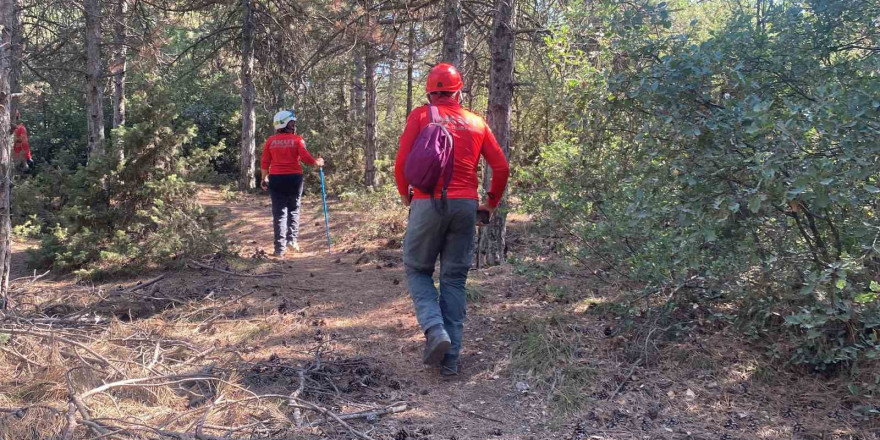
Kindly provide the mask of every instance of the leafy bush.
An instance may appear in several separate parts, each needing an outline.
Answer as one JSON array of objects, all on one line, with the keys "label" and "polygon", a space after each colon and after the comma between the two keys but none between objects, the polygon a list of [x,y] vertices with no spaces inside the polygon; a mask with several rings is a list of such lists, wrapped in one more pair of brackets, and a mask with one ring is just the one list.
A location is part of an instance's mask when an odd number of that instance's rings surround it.
[{"label": "leafy bush", "polygon": [[194,126],[178,124],[174,106],[166,99],[162,89],[157,86],[149,91],[149,98],[131,118],[137,122],[129,128],[120,128],[113,134],[122,141],[110,149],[123,148],[126,154],[125,160],[120,162],[113,150],[104,157],[95,157],[72,173],[49,173],[44,180],[36,180],[32,186],[53,185],[30,194],[36,206],[57,203],[58,213],[45,225],[40,248],[33,256],[34,263],[76,271],[80,276],[91,276],[130,267],[141,269],[146,265],[159,264],[187,255],[197,255],[218,250],[224,243],[214,231],[215,218],[196,201],[197,187],[178,176],[186,169],[180,161],[180,147],[195,136]]},{"label": "leafy bush", "polygon": [[610,3],[603,10],[573,9],[566,25],[547,41],[554,58],[557,89],[568,97],[568,136],[542,150],[538,166],[524,170],[519,180],[529,183],[525,205],[562,230],[577,244],[568,250],[571,256],[608,261],[625,276],[648,286],[639,296],[661,291],[675,293],[660,303],[670,312],[694,302],[725,302],[729,316],[758,338],[774,340],[782,323],[791,344],[791,362],[830,372],[863,360],[876,360],[880,322],[877,298],[868,287],[880,277],[880,196],[880,83],[876,77],[880,60],[852,41],[878,46],[875,18],[880,10],[878,1],[815,1],[778,4],[756,18],[748,11],[736,11],[724,27],[707,33],[694,23],[682,33],[669,32],[672,22],[664,3]]}]

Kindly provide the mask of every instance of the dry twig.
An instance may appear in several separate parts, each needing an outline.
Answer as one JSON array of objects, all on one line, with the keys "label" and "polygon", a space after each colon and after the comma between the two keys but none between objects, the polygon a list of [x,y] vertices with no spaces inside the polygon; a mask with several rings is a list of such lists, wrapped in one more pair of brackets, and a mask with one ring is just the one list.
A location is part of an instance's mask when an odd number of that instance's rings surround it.
[{"label": "dry twig", "polygon": [[129,294],[154,284],[160,281],[166,277],[166,274],[163,274],[148,281],[135,285],[121,292],[128,295]]},{"label": "dry twig", "polygon": [[614,393],[609,397],[609,401],[613,400],[620,392],[624,386],[629,380],[633,374],[636,368],[641,364],[642,360],[640,357],[633,365],[627,374],[618,386]]},{"label": "dry twig", "polygon": [[229,271],[211,266],[191,259],[190,263],[200,268],[212,270],[233,276],[253,278],[260,278],[279,277],[283,275],[279,273],[255,274],[244,274],[236,272]]},{"label": "dry twig", "polygon": [[504,422],[499,420],[482,415],[472,411],[465,410],[461,408],[454,404],[452,404],[452,407],[461,412],[484,420],[491,421],[497,423],[501,423],[503,424]]},{"label": "dry twig", "polygon": [[[383,408],[344,414],[339,414],[338,418],[342,420],[350,420],[362,418],[367,419],[372,419],[383,415],[392,414],[403,412],[409,409],[406,402],[399,402]],[[328,422],[328,419],[322,419],[309,424],[312,428]]]}]

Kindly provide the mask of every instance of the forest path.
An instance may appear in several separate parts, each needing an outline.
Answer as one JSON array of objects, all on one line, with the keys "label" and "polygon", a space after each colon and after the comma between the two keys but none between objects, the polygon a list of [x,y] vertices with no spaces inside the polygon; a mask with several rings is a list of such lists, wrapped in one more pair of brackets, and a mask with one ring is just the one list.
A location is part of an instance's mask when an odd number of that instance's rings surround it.
[{"label": "forest path", "polygon": [[[610,282],[583,265],[571,266],[556,252],[568,237],[533,227],[524,217],[509,215],[508,243],[515,263],[469,273],[469,300],[460,376],[446,378],[421,364],[423,338],[406,291],[400,246],[407,211],[355,195],[330,200],[330,222],[334,240],[332,252],[327,253],[322,206],[313,184],[305,197],[301,219],[301,252],[279,261],[265,257],[272,248],[271,207],[266,193],[241,195],[204,187],[197,196],[202,204],[216,211],[238,257],[223,252],[198,262],[173,262],[163,270],[130,267],[131,276],[90,282],[54,272],[34,282],[33,271],[23,263],[25,250],[37,243],[16,243],[13,254],[13,302],[17,314],[62,320],[40,328],[78,339],[112,359],[128,379],[154,375],[153,363],[164,371],[210,370],[234,384],[230,399],[252,396],[288,396],[299,385],[297,371],[308,371],[303,399],[345,414],[406,402],[408,410],[370,420],[352,420],[352,426],[376,440],[628,440],[632,439],[767,440],[880,440],[880,423],[871,406],[847,393],[847,377],[830,378],[797,372],[748,343],[739,330],[724,325],[697,301],[681,309],[702,324],[657,339],[658,326],[637,313],[628,315],[637,331],[628,331],[621,315],[610,310],[629,306],[616,300],[622,291],[643,286]],[[62,409],[67,403],[66,374],[84,360],[40,339],[16,337],[11,347],[33,358],[6,352],[0,359],[0,439],[35,440],[57,435],[63,422],[47,413],[20,418],[3,408],[41,404]],[[191,432],[202,411],[212,412],[201,398],[221,398],[210,389],[193,394],[165,386],[161,394],[114,393],[116,401],[91,399],[92,411],[117,422],[137,416],[154,424]],[[259,405],[241,403],[210,415],[216,433],[229,426],[245,427],[258,419],[262,432],[298,440],[350,440],[353,436],[337,425],[290,429],[295,413],[288,405],[268,398]],[[87,390],[107,376],[77,378],[76,389]]]},{"label": "forest path", "polygon": [[[426,367],[421,362],[423,339],[406,288],[399,244],[393,238],[377,249],[359,238],[391,225],[366,225],[366,215],[344,209],[334,201],[329,201],[331,230],[336,242],[332,253],[328,253],[320,193],[304,196],[301,219],[300,253],[290,254],[282,261],[268,260],[274,266],[268,270],[284,273],[283,278],[260,280],[259,289],[253,300],[289,304],[288,309],[308,308],[308,324],[292,331],[280,331],[248,355],[249,360],[265,359],[273,355],[283,358],[301,357],[305,347],[314,346],[317,339],[328,338],[330,348],[336,356],[370,358],[389,377],[400,384],[400,389],[388,391],[383,402],[357,402],[379,405],[401,400],[407,402],[410,409],[404,413],[383,417],[376,429],[386,433],[375,438],[472,439],[543,439],[556,437],[544,432],[539,422],[546,407],[517,390],[515,382],[506,375],[511,343],[500,329],[509,319],[500,315],[507,283],[494,272],[473,272],[471,284],[480,284],[480,301],[469,306],[461,374],[452,378],[442,378],[437,369]],[[273,235],[271,225],[271,204],[266,194],[240,196],[228,202],[217,191],[207,190],[201,194],[202,204],[227,212],[225,233],[242,247],[242,256],[256,254],[259,249],[271,254]]]},{"label": "forest path", "polygon": [[[250,355],[252,360],[303,356],[303,348],[324,337],[338,357],[368,357],[400,388],[376,393],[378,400],[358,402],[377,406],[401,400],[410,404],[407,412],[383,417],[370,428],[377,439],[467,440],[506,439],[510,440],[743,439],[878,439],[877,418],[857,416],[860,404],[845,393],[845,378],[830,381],[814,375],[796,375],[729,330],[694,329],[676,341],[643,343],[616,329],[622,323],[601,309],[623,289],[635,287],[600,282],[580,269],[556,265],[555,249],[562,237],[536,235],[525,217],[510,215],[508,243],[515,258],[534,258],[537,266],[514,264],[471,272],[468,282],[470,300],[464,338],[461,375],[448,379],[420,363],[423,340],[406,288],[399,240],[405,227],[405,211],[395,207],[371,208],[369,203],[330,201],[330,221],[334,242],[333,253],[327,252],[320,193],[306,194],[301,217],[301,252],[272,266],[285,275],[280,280],[261,282],[261,295],[272,304],[288,301],[293,309],[308,307],[307,325],[279,331]],[[243,246],[242,256],[272,249],[271,206],[267,195],[249,195],[227,203],[216,192],[206,191],[202,203],[229,211],[226,233]],[[518,345],[524,363],[511,368],[511,355]],[[707,313],[694,303],[692,313]]]}]

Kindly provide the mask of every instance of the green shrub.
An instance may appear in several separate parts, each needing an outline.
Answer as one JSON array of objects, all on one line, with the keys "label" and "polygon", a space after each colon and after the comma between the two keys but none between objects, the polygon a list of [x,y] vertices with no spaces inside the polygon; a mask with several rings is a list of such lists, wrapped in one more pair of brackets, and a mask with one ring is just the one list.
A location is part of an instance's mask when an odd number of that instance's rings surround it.
[{"label": "green shrub", "polygon": [[525,207],[578,246],[564,250],[577,260],[605,261],[624,277],[647,287],[635,295],[679,320],[694,319],[682,311],[695,302],[736,323],[757,339],[784,347],[792,363],[827,372],[876,359],[879,316],[876,297],[866,293],[871,280],[880,279],[880,124],[880,82],[876,79],[880,58],[848,43],[863,40],[878,44],[875,21],[878,2],[820,1],[776,4],[756,19],[750,10],[736,10],[724,27],[706,32],[695,23],[678,33],[668,30],[672,23],[665,3],[639,2],[640,8],[627,8],[613,1],[598,9],[571,9],[567,24],[546,41],[554,61],[554,87],[564,98],[561,110],[570,115],[564,137],[542,149],[537,165],[520,171]]},{"label": "green shrub", "polygon": [[[58,214],[44,218],[41,246],[32,256],[32,263],[75,271],[85,277],[110,273],[127,268],[141,270],[146,266],[162,264],[181,257],[202,254],[223,249],[225,243],[215,231],[215,218],[197,202],[198,187],[181,179],[180,147],[195,136],[195,128],[178,122],[174,106],[166,98],[161,87],[155,86],[149,93],[149,97],[132,117],[136,122],[132,126],[115,130],[114,135],[122,141],[112,146],[106,157],[94,157],[70,175],[59,171],[31,184],[37,191],[32,192],[34,206],[57,204]],[[119,161],[114,150],[124,148],[125,160]],[[213,152],[207,152],[202,158],[209,157]]]}]

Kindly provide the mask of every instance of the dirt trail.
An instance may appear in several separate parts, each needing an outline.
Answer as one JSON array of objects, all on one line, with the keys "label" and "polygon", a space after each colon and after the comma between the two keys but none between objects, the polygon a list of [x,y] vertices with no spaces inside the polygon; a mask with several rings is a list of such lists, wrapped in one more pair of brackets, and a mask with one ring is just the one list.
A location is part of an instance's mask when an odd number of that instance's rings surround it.
[{"label": "dirt trail", "polygon": [[[878,439],[877,419],[853,417],[860,402],[847,396],[844,379],[831,381],[815,376],[791,374],[781,365],[769,364],[762,351],[750,349],[747,342],[729,331],[702,332],[668,344],[650,366],[638,364],[626,355],[627,337],[616,334],[614,317],[587,313],[548,294],[554,286],[570,292],[593,292],[588,302],[602,303],[606,291],[621,288],[594,284],[591,277],[561,272],[541,281],[513,273],[511,266],[471,272],[468,285],[480,294],[479,301],[469,303],[460,376],[448,380],[419,363],[423,340],[406,291],[399,243],[360,239],[364,236],[393,236],[394,221],[377,225],[372,213],[346,212],[339,203],[331,203],[331,224],[335,238],[343,242],[327,254],[320,196],[307,196],[303,207],[301,243],[303,252],[275,266],[284,273],[284,279],[265,284],[263,293],[275,292],[298,307],[309,303],[312,327],[279,334],[250,356],[292,355],[316,333],[332,334],[335,349],[347,356],[365,356],[375,360],[387,375],[402,385],[389,399],[408,401],[411,411],[382,418],[374,427],[377,438],[465,440],[634,439]],[[573,321],[562,327],[578,340],[574,366],[590,376],[573,395],[588,404],[569,415],[550,408],[548,401],[557,387],[569,386],[562,377],[524,379],[524,372],[510,369],[511,348],[522,331],[524,317],[552,316],[560,310]],[[205,203],[230,210],[230,235],[244,244],[248,255],[258,246],[271,251],[270,205],[267,197],[253,196],[228,204],[209,191]],[[513,237],[522,232],[522,219],[513,219]]]},{"label": "dirt trail", "polygon": [[[278,333],[248,357],[255,359],[275,355],[282,357],[299,355],[303,345],[312,342],[317,332],[331,335],[336,353],[348,356],[364,356],[375,360],[388,376],[401,384],[399,395],[391,398],[408,402],[411,409],[405,413],[384,417],[381,423],[395,438],[454,439],[543,439],[556,437],[544,432],[537,420],[545,409],[520,398],[515,383],[503,375],[508,361],[510,341],[504,340],[504,332],[498,331],[494,311],[504,292],[485,288],[480,302],[469,307],[461,374],[451,379],[441,377],[437,371],[421,364],[422,337],[406,289],[399,248],[359,252],[360,246],[338,246],[328,255],[320,196],[306,196],[302,210],[300,243],[303,251],[275,264],[274,270],[284,273],[283,279],[260,282],[260,291],[267,299],[277,295],[290,303],[292,309],[309,305],[310,327],[297,332]],[[228,235],[244,247],[242,255],[251,255],[259,248],[271,254],[272,244],[270,203],[267,197],[251,196],[227,203],[216,192],[205,192],[203,204],[229,211]],[[335,238],[350,235],[367,226],[356,221],[358,213],[341,211],[330,201],[332,231]]]},{"label": "dirt trail", "polygon": [[[270,201],[264,194],[240,196],[228,201],[219,190],[205,189],[199,195],[201,203],[220,212],[226,234],[239,248],[239,259],[220,254],[208,262],[220,271],[204,268],[138,273],[138,278],[96,284],[53,273],[33,284],[26,278],[14,283],[17,310],[41,317],[59,317],[69,327],[52,329],[86,342],[127,370],[127,378],[155,374],[140,365],[157,362],[168,372],[199,365],[236,382],[238,397],[254,394],[288,396],[297,386],[297,373],[322,360],[303,397],[344,414],[406,401],[408,411],[351,423],[375,440],[571,440],[688,439],[699,440],[794,439],[879,440],[880,423],[865,400],[847,394],[847,377],[832,379],[799,373],[766,355],[765,349],[751,347],[739,332],[723,327],[694,327],[663,342],[640,340],[620,329],[619,315],[601,312],[625,286],[602,284],[581,267],[567,267],[552,256],[562,238],[531,233],[524,219],[510,216],[509,242],[514,258],[531,258],[533,265],[521,264],[472,271],[467,284],[470,296],[460,376],[446,379],[420,363],[423,340],[405,286],[399,243],[406,219],[404,210],[370,208],[371,204],[330,201],[334,251],[327,252],[320,195],[306,195],[301,218],[301,252],[281,261],[264,258],[272,249]],[[38,338],[18,338],[12,347],[34,358],[11,351],[0,357],[0,438],[28,440],[47,438],[64,424],[50,415],[19,418],[10,408],[41,404],[63,409],[67,403],[65,373],[79,358],[67,350],[64,360]],[[179,395],[166,388],[161,395],[118,393],[119,403],[93,398],[90,402],[97,414],[120,418],[143,416],[139,423],[169,424],[183,415],[212,408],[203,399],[216,395],[211,390]],[[354,437],[335,425],[291,433],[289,415],[277,417],[271,414],[292,409],[282,406],[269,411],[267,406],[227,409],[210,420],[226,426],[247,426],[255,414],[296,440],[347,440]],[[15,246],[13,278],[33,275],[22,262],[27,243]],[[82,377],[74,385],[82,392],[96,385],[100,377]],[[518,345],[525,362],[511,367],[511,353]],[[162,280],[136,292],[138,283],[161,276]],[[696,303],[689,311],[698,318],[707,312]],[[229,272],[252,275],[274,273],[273,277],[242,277]],[[176,429],[193,429],[184,419]],[[94,323],[84,324],[81,316],[94,317]]]}]

